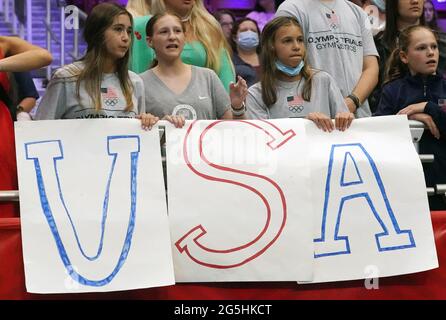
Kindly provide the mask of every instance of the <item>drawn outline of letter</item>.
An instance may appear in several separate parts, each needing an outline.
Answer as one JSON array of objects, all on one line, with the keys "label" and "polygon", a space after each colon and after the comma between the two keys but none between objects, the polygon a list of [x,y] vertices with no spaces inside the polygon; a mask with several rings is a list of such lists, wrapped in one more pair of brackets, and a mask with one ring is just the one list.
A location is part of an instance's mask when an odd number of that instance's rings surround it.
[{"label": "drawn outline of letter", "polygon": [[[386,193],[384,185],[375,162],[360,142],[351,144],[338,144],[332,145],[327,175],[325,193],[325,197],[321,229],[321,238],[314,239],[315,247],[315,258],[351,253],[348,236],[339,236],[339,230],[342,211],[346,201],[361,197],[365,198],[376,219],[384,231],[375,235],[376,244],[379,251],[399,250],[408,248],[415,247],[415,241],[411,230],[401,230],[393,211]],[[363,169],[371,169],[376,182],[372,186],[377,187],[381,197],[372,201],[370,194],[367,190],[360,190],[361,185],[365,183],[361,176],[355,159],[352,154],[356,154],[356,157],[364,156],[368,165],[364,165]],[[338,210],[336,210],[337,200],[330,196],[331,186],[336,187],[336,179],[332,177],[333,173],[339,172],[339,170],[333,170],[334,157],[343,153],[344,157],[339,184],[340,194],[345,193],[341,198]],[[349,182],[345,182],[345,173],[346,163],[348,159],[352,159],[358,180]]]},{"label": "drawn outline of letter", "polygon": [[[270,178],[256,174],[226,167],[209,162],[204,154],[203,141],[206,134],[211,129],[222,122],[221,120],[214,122],[207,126],[199,136],[199,140],[190,143],[191,131],[195,130],[199,130],[196,125],[196,120],[191,124],[185,137],[183,145],[183,153],[184,159],[189,169],[197,175],[208,180],[232,184],[246,189],[254,193],[259,197],[266,207],[267,215],[265,225],[257,237],[247,243],[237,247],[228,249],[213,249],[205,246],[199,242],[199,238],[203,237],[207,232],[203,225],[198,225],[191,229],[174,244],[181,253],[185,252],[191,260],[201,265],[211,268],[221,269],[238,267],[243,265],[254,259],[264,253],[279,237],[286,223],[287,210],[285,197],[279,185]],[[201,172],[191,164],[190,158],[194,158],[189,155],[195,152],[199,154],[199,157],[211,172],[215,174],[215,169],[230,173],[247,177],[254,178],[258,184],[263,184],[263,187],[273,189],[270,194],[274,194],[275,199],[269,199],[257,189],[247,184],[228,179],[224,179]],[[255,127],[271,137],[271,141],[267,144],[272,150],[276,150],[296,135],[292,129],[284,132],[270,122],[264,121],[256,123],[244,121],[237,121]],[[225,255],[226,264],[221,262],[221,255]],[[280,202],[280,207],[276,208],[272,207],[273,204],[277,205]],[[188,144],[192,146],[191,150],[188,149]]]},{"label": "drawn outline of letter", "polygon": [[[61,259],[68,273],[76,281],[84,285],[100,287],[110,283],[123,266],[126,260],[131,247],[136,215],[137,175],[137,167],[140,148],[140,140],[139,136],[126,135],[128,136],[111,136],[107,137],[107,150],[109,155],[113,158],[103,203],[103,211],[101,225],[101,234],[100,243],[96,255],[92,257],[86,255],[80,243],[78,235],[63,197],[57,166],[57,161],[64,159],[62,144],[61,140],[56,140],[40,141],[25,143],[26,160],[33,160],[36,174],[37,183],[42,209],[49,226],[54,239]],[[95,260],[102,254],[103,239],[107,217],[110,184],[117,160],[125,155],[124,153],[118,157],[118,153],[112,151],[116,144],[126,142],[127,148],[132,149],[129,153],[131,166],[130,171],[130,187],[131,203],[129,219],[126,235],[119,258],[112,272],[107,276],[100,280],[91,280],[84,277],[74,268],[60,236],[46,192],[45,183],[43,176],[47,177],[52,176],[55,181],[61,202],[69,219],[78,247],[85,258],[91,261]],[[43,156],[53,160],[54,168],[54,172],[45,172],[45,176],[42,172],[39,158]]]}]

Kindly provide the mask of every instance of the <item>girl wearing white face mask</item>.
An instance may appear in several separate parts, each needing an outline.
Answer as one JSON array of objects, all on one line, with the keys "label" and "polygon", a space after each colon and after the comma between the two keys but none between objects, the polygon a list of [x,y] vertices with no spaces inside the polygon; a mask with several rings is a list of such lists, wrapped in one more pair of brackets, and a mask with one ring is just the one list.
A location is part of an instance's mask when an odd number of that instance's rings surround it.
[{"label": "girl wearing white face mask", "polygon": [[231,33],[231,44],[233,51],[232,61],[234,65],[236,74],[237,76],[241,76],[247,83],[248,87],[259,81],[261,72],[258,53],[259,45],[259,29],[256,22],[249,18],[243,18],[235,23]]},{"label": "girl wearing white face mask", "polygon": [[[326,72],[310,68],[306,60],[306,50],[302,30],[297,20],[293,17],[276,17],[264,26],[261,41],[261,61],[263,69],[261,81],[249,88],[246,103],[249,119],[305,118],[313,121],[321,130],[330,132],[336,129],[343,131],[349,127],[354,117],[345,104],[343,97],[333,78]],[[331,121],[335,117],[335,126]]]}]

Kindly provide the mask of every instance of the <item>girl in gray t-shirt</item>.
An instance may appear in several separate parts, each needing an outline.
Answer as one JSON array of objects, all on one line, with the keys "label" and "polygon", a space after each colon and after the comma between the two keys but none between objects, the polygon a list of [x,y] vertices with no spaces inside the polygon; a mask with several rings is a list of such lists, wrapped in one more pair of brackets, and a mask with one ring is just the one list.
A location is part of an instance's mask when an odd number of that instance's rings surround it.
[{"label": "girl in gray t-shirt", "polygon": [[77,119],[100,118],[140,118],[144,129],[150,128],[158,121],[157,117],[145,113],[144,92],[142,81],[138,75],[128,71],[129,49],[131,43],[132,17],[129,12],[119,5],[108,3],[104,3],[95,7],[87,18],[85,26],[85,39],[87,43],[87,51],[84,57],[79,61],[63,67],[56,71],[38,108],[35,119]]},{"label": "girl in gray t-shirt", "polygon": [[[350,125],[354,117],[348,110],[340,91],[329,74],[323,71],[311,69],[306,60],[306,51],[301,27],[296,19],[292,17],[277,17],[268,23],[263,30],[261,42],[261,57],[263,72],[260,82],[249,88],[247,100],[248,119],[305,118],[312,120],[323,131],[331,131],[335,128],[342,131],[346,130]],[[335,124],[330,120],[335,118]]]},{"label": "girl in gray t-shirt", "polygon": [[241,119],[245,118],[245,107],[244,103],[247,93],[247,86],[245,81],[239,78],[236,84],[231,83],[229,97],[221,82],[213,70],[186,64],[181,60],[181,53],[185,44],[186,35],[184,26],[179,17],[169,13],[155,14],[149,21],[146,30],[148,45],[155,51],[157,59],[151,69],[141,74],[145,89],[145,101],[146,111],[151,113],[158,117],[165,119],[182,126],[186,120]]}]

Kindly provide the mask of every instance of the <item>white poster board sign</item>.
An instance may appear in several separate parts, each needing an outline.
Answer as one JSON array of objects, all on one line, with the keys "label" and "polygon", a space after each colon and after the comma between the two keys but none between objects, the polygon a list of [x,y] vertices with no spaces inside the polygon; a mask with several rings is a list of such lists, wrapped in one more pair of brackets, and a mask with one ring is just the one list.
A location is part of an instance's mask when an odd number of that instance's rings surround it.
[{"label": "white poster board sign", "polygon": [[20,122],[16,123],[16,144],[19,173],[20,206],[24,260],[27,291],[35,293],[63,293],[124,290],[169,285],[174,283],[173,269],[160,152],[158,127],[146,132],[141,129],[139,120],[121,119],[71,120]]},{"label": "white poster board sign", "polygon": [[310,281],[312,277],[313,249],[312,234],[312,215],[307,157],[307,147],[303,121],[285,119],[272,122],[260,121],[204,121],[188,122],[184,128],[177,129],[167,125],[167,165],[169,212],[176,282],[230,281]]},{"label": "white poster board sign", "polygon": [[382,277],[423,271],[438,267],[437,258],[422,166],[412,141],[406,116],[390,116],[354,120],[349,130],[342,132],[324,133],[311,123],[306,124],[306,129],[310,152],[312,203],[313,202],[315,234],[314,240],[315,258],[314,282],[322,282]]}]

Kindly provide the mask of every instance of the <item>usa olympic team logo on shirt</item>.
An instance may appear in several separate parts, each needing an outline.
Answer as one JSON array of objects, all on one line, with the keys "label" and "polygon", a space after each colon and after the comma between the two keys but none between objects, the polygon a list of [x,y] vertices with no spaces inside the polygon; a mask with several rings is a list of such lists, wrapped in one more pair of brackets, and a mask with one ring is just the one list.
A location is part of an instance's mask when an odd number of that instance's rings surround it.
[{"label": "usa olympic team logo on shirt", "polygon": [[176,106],[172,112],[172,115],[181,116],[182,116],[187,120],[195,120],[197,119],[197,115],[196,111],[191,105],[185,104],[180,104]]}]

